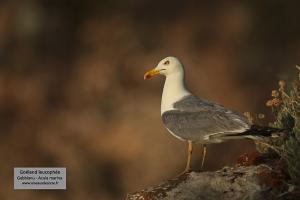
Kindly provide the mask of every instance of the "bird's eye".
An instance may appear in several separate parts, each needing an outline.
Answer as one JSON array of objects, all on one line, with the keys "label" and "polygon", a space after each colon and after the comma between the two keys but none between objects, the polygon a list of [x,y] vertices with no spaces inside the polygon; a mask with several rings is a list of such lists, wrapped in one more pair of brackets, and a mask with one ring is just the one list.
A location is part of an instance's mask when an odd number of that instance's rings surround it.
[{"label": "bird's eye", "polygon": [[169,65],[170,61],[168,60],[163,63],[165,65]]}]

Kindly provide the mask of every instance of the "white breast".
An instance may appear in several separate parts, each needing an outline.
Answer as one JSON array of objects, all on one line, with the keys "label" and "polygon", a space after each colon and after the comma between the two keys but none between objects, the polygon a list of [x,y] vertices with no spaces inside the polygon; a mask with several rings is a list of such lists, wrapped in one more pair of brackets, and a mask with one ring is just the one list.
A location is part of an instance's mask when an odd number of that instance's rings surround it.
[{"label": "white breast", "polygon": [[184,78],[182,73],[174,73],[176,74],[168,75],[166,78],[163,90],[161,104],[161,115],[165,112],[170,110],[174,110],[174,106],[173,108],[174,103],[178,101],[183,98],[183,97],[188,95],[191,94],[185,87],[184,82]]}]

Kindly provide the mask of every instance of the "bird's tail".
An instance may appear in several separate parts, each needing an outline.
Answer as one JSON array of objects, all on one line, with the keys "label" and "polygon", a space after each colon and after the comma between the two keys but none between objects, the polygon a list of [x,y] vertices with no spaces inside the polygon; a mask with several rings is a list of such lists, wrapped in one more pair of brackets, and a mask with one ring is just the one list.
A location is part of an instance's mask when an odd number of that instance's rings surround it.
[{"label": "bird's tail", "polygon": [[278,137],[285,133],[288,130],[284,129],[280,129],[271,127],[255,125],[252,125],[249,129],[241,133],[237,134],[227,134],[226,137],[232,137],[230,136],[239,137],[245,137],[253,139],[257,139],[261,137]]}]

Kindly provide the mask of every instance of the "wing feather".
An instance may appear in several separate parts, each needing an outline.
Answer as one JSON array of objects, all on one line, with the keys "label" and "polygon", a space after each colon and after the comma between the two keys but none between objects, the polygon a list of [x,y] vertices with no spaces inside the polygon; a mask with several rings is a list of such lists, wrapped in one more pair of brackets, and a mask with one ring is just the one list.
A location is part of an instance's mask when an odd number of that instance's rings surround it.
[{"label": "wing feather", "polygon": [[217,141],[218,135],[223,136],[228,133],[232,134],[236,133],[240,133],[249,129],[250,125],[246,118],[242,115],[226,108],[218,104],[203,100],[191,95],[189,95],[180,101],[174,104],[175,110],[165,112],[162,116],[163,122],[167,129],[175,135],[179,137],[187,140],[198,141],[209,140],[209,137],[213,135],[214,139]]}]

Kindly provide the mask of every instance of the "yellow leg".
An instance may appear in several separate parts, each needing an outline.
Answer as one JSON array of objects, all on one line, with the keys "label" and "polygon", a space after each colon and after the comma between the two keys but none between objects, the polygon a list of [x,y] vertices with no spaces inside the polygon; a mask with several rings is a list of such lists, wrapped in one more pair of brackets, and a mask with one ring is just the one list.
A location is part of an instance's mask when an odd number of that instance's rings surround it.
[{"label": "yellow leg", "polygon": [[207,147],[205,143],[203,146],[202,160],[201,167],[201,171],[203,168],[205,159],[207,151]]},{"label": "yellow leg", "polygon": [[190,167],[191,163],[191,159],[193,147],[192,146],[192,142],[190,141],[188,141],[188,157],[185,170],[184,169],[184,173],[187,172],[189,172],[191,169],[191,165]]}]

